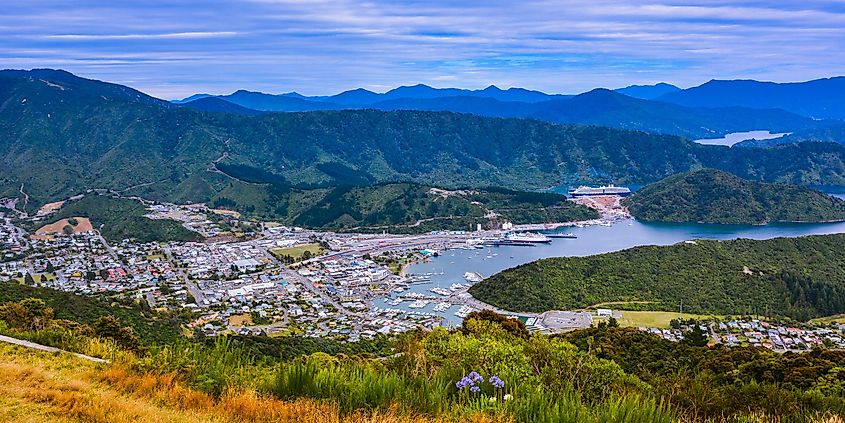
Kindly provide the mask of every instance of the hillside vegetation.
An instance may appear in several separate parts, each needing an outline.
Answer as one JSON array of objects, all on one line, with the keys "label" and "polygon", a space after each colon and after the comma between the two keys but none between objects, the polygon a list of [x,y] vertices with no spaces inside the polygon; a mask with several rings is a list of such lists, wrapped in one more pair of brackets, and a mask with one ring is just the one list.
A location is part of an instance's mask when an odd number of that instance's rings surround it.
[{"label": "hillside vegetation", "polygon": [[647,183],[703,165],[759,180],[807,184],[845,184],[845,146],[830,144],[793,145],[760,151],[699,145],[677,137],[589,126],[565,126],[524,119],[503,119],[445,112],[356,110],[295,113],[269,113],[254,117],[225,113],[208,113],[170,105],[125,87],[79,78],[61,71],[44,71],[0,73],[0,197],[22,197],[21,186],[30,199],[27,206],[30,212],[48,201],[62,200],[91,188],[109,188],[150,199],[177,202],[205,202],[218,195],[231,180],[213,164],[250,166],[282,177],[293,186],[307,187],[404,181],[450,187],[507,186],[515,189],[538,188],[582,182]]},{"label": "hillside vegetation", "polygon": [[585,308],[599,303],[645,301],[650,303],[637,305],[665,311],[677,310],[682,300],[685,312],[704,314],[760,314],[791,317],[800,321],[845,312],[845,252],[841,247],[845,241],[845,234],[794,238],[779,238],[767,240],[697,241],[669,246],[647,246],[594,256],[544,259],[503,271],[472,287],[469,293],[482,301],[507,310],[540,312],[553,309],[568,310]]},{"label": "hillside vegetation", "polygon": [[77,216],[87,217],[104,238],[110,241],[118,242],[124,239],[134,239],[139,242],[162,241],[188,241],[195,240],[200,236],[196,233],[189,230],[176,221],[168,219],[151,219],[143,215],[149,213],[144,204],[136,200],[112,197],[105,195],[95,195],[91,194],[77,200],[67,202],[49,219],[56,220]]},{"label": "hillside vegetation", "polygon": [[[563,336],[531,335],[522,323],[488,311],[472,313],[458,330],[437,329],[404,334],[370,352],[316,352],[291,358],[275,350],[249,348],[250,343],[273,344],[273,337],[221,337],[203,342],[184,340],[126,350],[114,331],[103,331],[65,320],[51,320],[52,310],[30,298],[19,302],[0,304],[0,332],[111,360],[99,366],[67,355],[47,355],[0,343],[0,416],[9,420],[106,421],[185,421],[380,422],[456,422],[572,423],[768,422],[775,418],[797,423],[836,422],[845,410],[842,380],[837,378],[845,365],[845,354],[837,351],[816,351],[805,354],[777,354],[762,348],[729,350],[665,341],[638,331],[601,327]],[[124,328],[117,332],[131,337],[131,330]]]},{"label": "hillside vegetation", "polygon": [[[406,232],[423,232],[439,229],[469,230],[475,228],[477,223],[487,227],[493,220],[506,220],[519,224],[576,221],[597,218],[598,214],[594,210],[569,202],[564,195],[548,193],[520,192],[494,188],[462,190],[447,190],[407,183],[360,186],[348,185],[330,188],[300,189],[288,187],[278,182],[265,184],[246,184],[239,180],[228,184],[210,204],[215,207],[229,208],[266,219],[275,219],[287,224],[319,229],[340,230]],[[251,180],[257,181],[256,172],[250,172]],[[262,175],[267,180],[276,179],[269,175]]]},{"label": "hillside vegetation", "polygon": [[746,180],[711,168],[671,176],[641,189],[623,201],[633,216],[645,221],[715,223],[720,224],[763,224],[773,222],[820,222],[845,220],[845,201],[805,187],[792,185],[764,183]]}]

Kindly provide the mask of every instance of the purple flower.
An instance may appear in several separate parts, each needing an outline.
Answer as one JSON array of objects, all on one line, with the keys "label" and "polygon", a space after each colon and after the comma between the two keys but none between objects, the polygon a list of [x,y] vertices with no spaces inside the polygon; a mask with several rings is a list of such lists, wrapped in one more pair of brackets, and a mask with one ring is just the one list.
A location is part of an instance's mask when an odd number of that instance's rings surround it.
[{"label": "purple flower", "polygon": [[477,386],[472,386],[470,389],[470,391],[475,393],[480,392],[480,388]]},{"label": "purple flower", "polygon": [[479,374],[477,372],[473,371],[474,372],[470,372],[468,376],[473,382],[477,382],[480,383],[484,381],[483,377]]},{"label": "purple flower", "polygon": [[489,379],[489,383],[493,385],[496,388],[500,389],[504,387],[504,381],[500,379],[500,378],[496,376],[493,376]]},{"label": "purple flower", "polygon": [[462,389],[466,387],[470,387],[475,385],[475,384],[472,379],[469,378],[469,377],[465,377],[456,383],[456,387],[459,389]]}]

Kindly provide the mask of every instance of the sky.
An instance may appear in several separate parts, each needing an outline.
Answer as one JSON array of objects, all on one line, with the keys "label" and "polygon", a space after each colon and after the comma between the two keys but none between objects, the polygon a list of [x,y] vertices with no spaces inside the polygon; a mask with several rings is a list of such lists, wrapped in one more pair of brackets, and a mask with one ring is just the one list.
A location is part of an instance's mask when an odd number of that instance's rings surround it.
[{"label": "sky", "polygon": [[513,86],[569,95],[598,87],[616,88],[634,84],[669,82],[686,88],[714,79],[753,79],[783,82],[807,80],[845,74],[845,1],[841,0],[705,0],[696,2],[616,0],[499,1],[395,0],[219,0],[197,1],[151,0],[5,0],[0,12],[0,69],[61,68],[82,76],[128,85],[160,98],[180,98],[195,93],[225,94],[241,89],[278,93],[295,91],[308,95],[325,95],[360,87],[381,92],[397,86],[422,83],[438,87],[481,88],[494,84],[504,89]]}]

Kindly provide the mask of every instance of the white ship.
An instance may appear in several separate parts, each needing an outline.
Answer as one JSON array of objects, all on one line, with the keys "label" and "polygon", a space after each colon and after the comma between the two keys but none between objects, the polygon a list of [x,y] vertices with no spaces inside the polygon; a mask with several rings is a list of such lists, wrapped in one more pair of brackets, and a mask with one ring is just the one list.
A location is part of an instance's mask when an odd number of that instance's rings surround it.
[{"label": "white ship", "polygon": [[469,306],[464,305],[454,314],[455,316],[460,318],[464,318],[470,313],[474,311],[475,311],[475,309]]},{"label": "white ship", "polygon": [[482,275],[476,272],[467,272],[464,274],[464,278],[468,281],[474,283],[480,282],[484,279]]},{"label": "white ship", "polygon": [[619,187],[612,185],[607,186],[593,187],[585,186],[581,186],[577,188],[569,188],[569,195],[573,197],[586,196],[602,196],[606,195],[621,196],[626,196],[632,193],[628,187]]},{"label": "white ship", "polygon": [[422,308],[426,307],[429,303],[429,301],[427,300],[416,300],[408,306],[409,308],[416,309]]},{"label": "white ship", "polygon": [[403,300],[401,299],[403,298],[397,298],[387,303],[392,306],[397,306],[401,304]]},{"label": "white ship", "polygon": [[551,243],[551,239],[542,234],[529,232],[508,232],[499,244],[528,244]]},{"label": "white ship", "polygon": [[453,283],[450,287],[449,289],[453,292],[455,292],[463,289],[466,288],[466,285],[459,283]]},{"label": "white ship", "polygon": [[437,287],[435,288],[431,288],[430,291],[437,294],[444,296],[448,296],[452,293],[450,291],[444,288]]},{"label": "white ship", "polygon": [[449,310],[452,306],[453,305],[447,302],[441,302],[436,305],[433,309],[434,312],[444,312]]}]

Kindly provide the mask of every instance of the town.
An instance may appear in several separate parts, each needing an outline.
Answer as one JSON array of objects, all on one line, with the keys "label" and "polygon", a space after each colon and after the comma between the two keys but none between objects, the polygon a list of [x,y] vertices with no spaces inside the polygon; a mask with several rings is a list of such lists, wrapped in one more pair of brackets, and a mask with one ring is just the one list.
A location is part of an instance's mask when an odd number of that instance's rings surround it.
[{"label": "town", "polygon": [[[507,226],[503,229],[470,231],[445,231],[416,235],[367,234],[322,232],[268,223],[248,222],[253,229],[249,235],[229,236],[232,228],[243,226],[238,213],[209,209],[202,205],[149,204],[149,218],[175,220],[206,238],[205,242],[136,242],[129,240],[109,243],[83,218],[73,218],[40,228],[32,235],[12,224],[11,216],[3,216],[0,234],[3,255],[0,264],[0,279],[87,295],[129,298],[159,310],[191,310],[192,320],[186,325],[194,334],[211,337],[228,333],[246,335],[331,337],[350,342],[383,334],[395,334],[421,327],[456,326],[468,313],[486,308],[522,320],[530,330],[549,334],[589,327],[610,318],[623,318],[625,310],[551,311],[540,314],[500,311],[471,297],[467,289],[485,277],[472,271],[445,287],[431,282],[432,275],[408,273],[409,266],[450,250],[479,250],[496,243],[506,246],[549,241],[545,236],[523,231],[547,228],[539,225]],[[816,347],[845,348],[845,325],[777,324],[749,318],[724,321],[704,321],[668,327],[639,327],[669,341],[681,341],[694,323],[707,333],[711,341],[729,346],[748,345],[764,347],[777,351],[805,351]],[[626,217],[617,202],[598,197],[580,197],[578,201],[605,204],[603,220],[578,223],[606,225]],[[38,220],[49,216],[50,210],[39,213]]]}]

